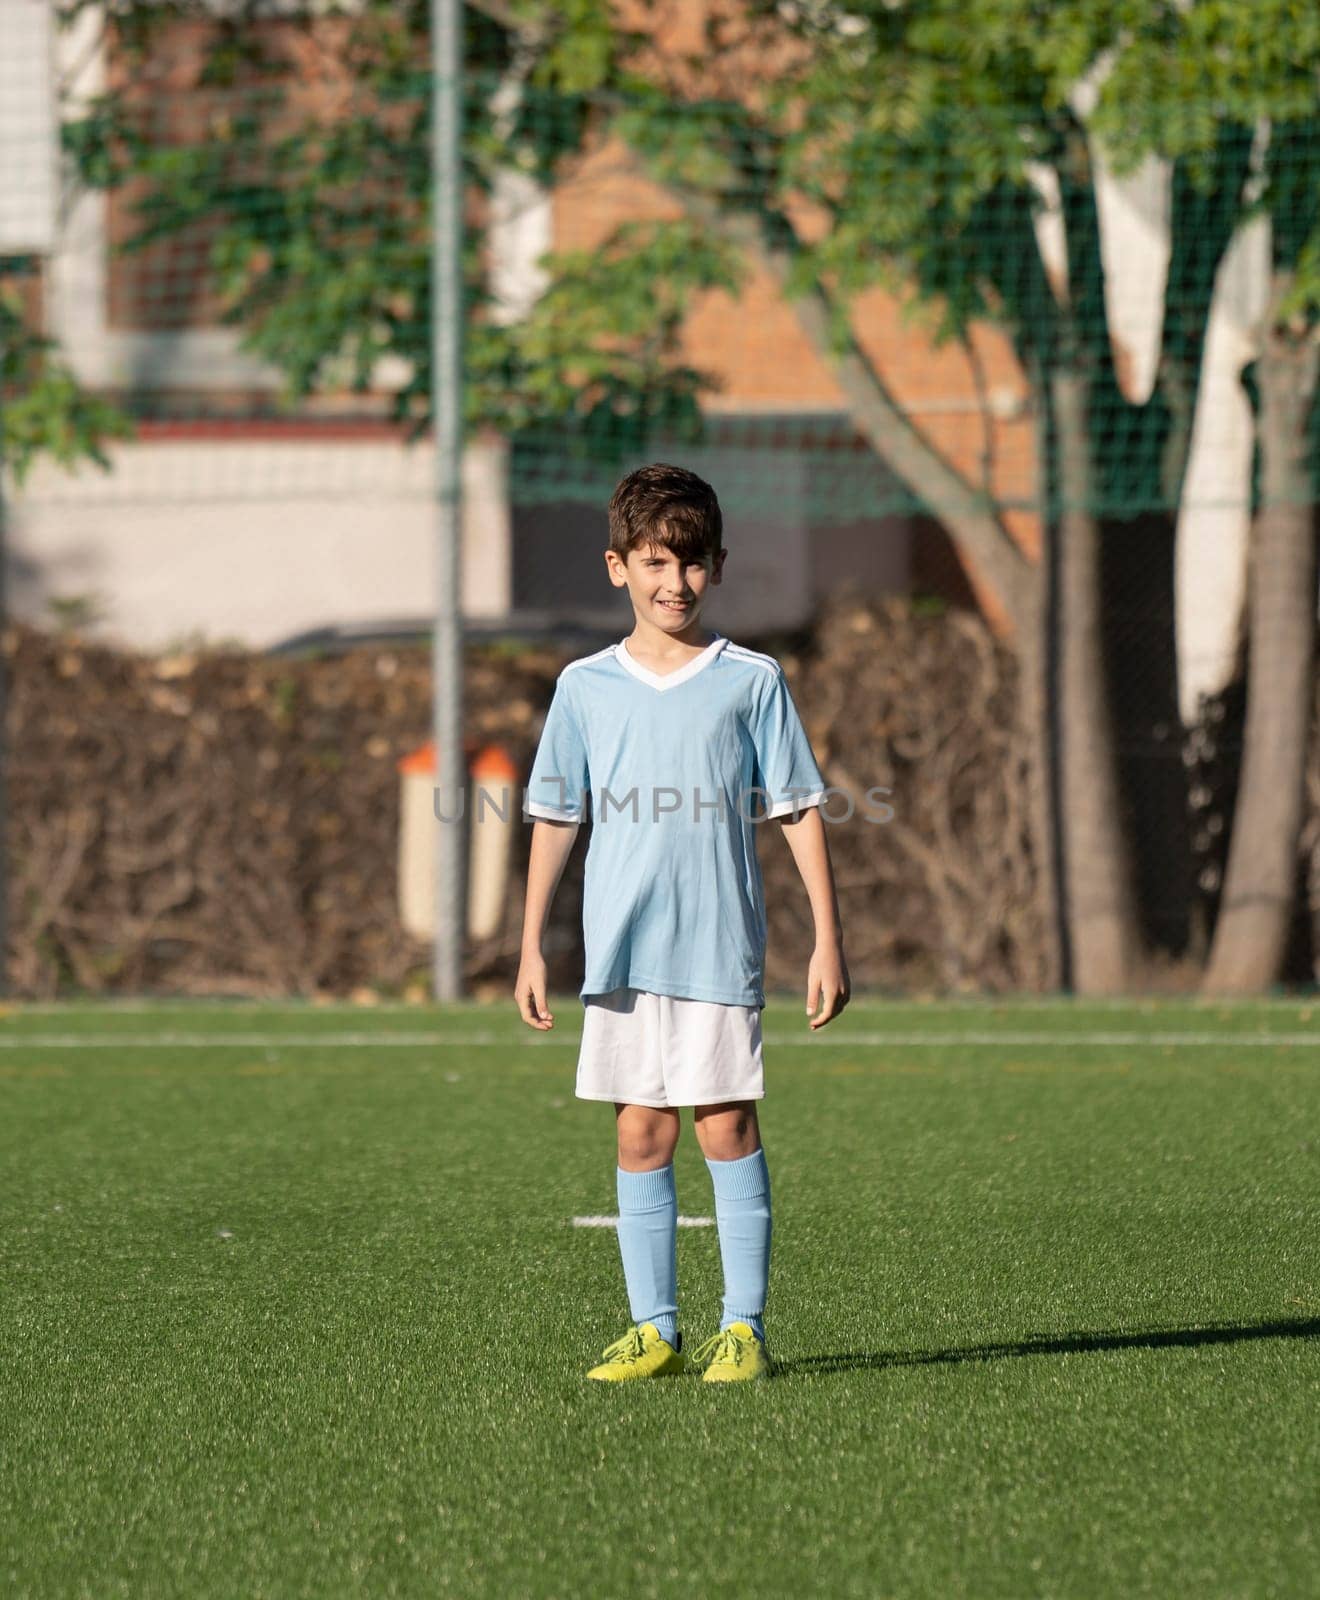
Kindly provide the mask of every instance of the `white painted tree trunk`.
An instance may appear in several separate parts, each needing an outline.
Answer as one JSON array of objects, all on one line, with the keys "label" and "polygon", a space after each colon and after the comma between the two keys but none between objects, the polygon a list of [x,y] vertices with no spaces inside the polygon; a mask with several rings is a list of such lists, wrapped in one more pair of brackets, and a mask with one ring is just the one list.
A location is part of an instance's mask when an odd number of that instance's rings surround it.
[{"label": "white painted tree trunk", "polygon": [[[1275,326],[1266,333],[1258,364],[1261,404],[1262,501],[1253,527],[1249,588],[1249,664],[1243,764],[1222,901],[1204,987],[1213,994],[1256,994],[1278,980],[1296,898],[1299,832],[1302,820],[1306,756],[1312,706],[1317,600],[1314,510],[1311,501],[1308,431],[1320,362],[1315,330]],[[1277,303],[1289,287],[1287,275],[1279,274],[1271,298]]]}]

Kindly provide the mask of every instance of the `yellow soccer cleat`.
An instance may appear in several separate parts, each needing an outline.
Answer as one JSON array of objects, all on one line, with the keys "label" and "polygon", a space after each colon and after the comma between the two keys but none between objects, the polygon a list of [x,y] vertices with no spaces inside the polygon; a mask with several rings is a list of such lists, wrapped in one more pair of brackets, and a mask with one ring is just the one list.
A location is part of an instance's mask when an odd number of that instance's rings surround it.
[{"label": "yellow soccer cleat", "polygon": [[771,1361],[764,1342],[757,1337],[749,1325],[738,1322],[721,1331],[703,1344],[694,1354],[694,1363],[705,1367],[704,1382],[746,1381],[767,1378],[771,1375]]},{"label": "yellow soccer cleat", "polygon": [[602,1363],[588,1372],[588,1379],[606,1382],[617,1382],[679,1375],[684,1371],[685,1356],[664,1340],[652,1323],[633,1327],[619,1340],[604,1350]]}]

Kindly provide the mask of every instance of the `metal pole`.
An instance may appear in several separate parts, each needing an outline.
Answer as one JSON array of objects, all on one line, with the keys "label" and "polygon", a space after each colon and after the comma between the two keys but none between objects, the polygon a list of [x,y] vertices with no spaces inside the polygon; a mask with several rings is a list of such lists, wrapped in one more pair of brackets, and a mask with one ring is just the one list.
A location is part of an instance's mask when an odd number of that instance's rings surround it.
[{"label": "metal pole", "polygon": [[[460,577],[463,374],[462,191],[462,0],[431,0],[432,62],[432,406],[436,459],[436,608],[433,641],[433,724],[442,815],[455,818],[465,795],[466,766],[462,744],[462,625]],[[464,821],[436,822],[435,936],[433,958],[433,987],[436,1000],[454,1000],[461,996],[465,922],[463,889]]]},{"label": "metal pole", "polygon": [[[0,996],[9,994],[8,967],[8,944],[9,932],[8,901],[9,881],[7,764],[9,759],[8,722],[8,667],[0,641]],[[4,337],[0,332],[0,637],[8,624],[6,579],[7,545],[5,485],[6,458],[3,404],[3,368],[5,352]]]}]

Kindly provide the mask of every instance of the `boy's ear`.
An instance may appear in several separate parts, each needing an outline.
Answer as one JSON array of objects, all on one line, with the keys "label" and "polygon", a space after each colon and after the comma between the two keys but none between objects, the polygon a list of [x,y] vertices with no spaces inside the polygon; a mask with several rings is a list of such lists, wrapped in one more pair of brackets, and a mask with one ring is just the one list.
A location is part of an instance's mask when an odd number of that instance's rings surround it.
[{"label": "boy's ear", "polygon": [[721,580],[723,565],[728,551],[722,548],[713,558],[710,581],[712,585],[718,584]]},{"label": "boy's ear", "polygon": [[625,587],[627,580],[625,563],[613,549],[607,549],[604,553],[608,573],[611,583],[617,587]]}]

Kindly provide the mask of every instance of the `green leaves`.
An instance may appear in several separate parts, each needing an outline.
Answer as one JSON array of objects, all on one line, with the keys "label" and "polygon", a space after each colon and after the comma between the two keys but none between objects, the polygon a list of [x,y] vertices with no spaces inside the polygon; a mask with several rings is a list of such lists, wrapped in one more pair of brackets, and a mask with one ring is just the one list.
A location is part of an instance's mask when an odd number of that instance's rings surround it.
[{"label": "green leaves", "polygon": [[88,460],[105,469],[110,465],[103,448],[107,439],[127,437],[133,431],[126,417],[109,402],[82,389],[68,367],[56,357],[52,342],[35,334],[25,320],[17,295],[0,281],[0,458],[21,485],[39,455],[48,455],[69,469]]},{"label": "green leaves", "polygon": [[[396,414],[420,429],[430,415],[431,193],[428,6],[369,0],[346,11],[341,53],[352,72],[327,106],[303,92],[290,62],[267,56],[245,90],[227,30],[216,27],[199,73],[214,106],[205,140],[162,139],[150,131],[150,108],[131,90],[105,96],[67,129],[66,148],[83,183],[132,192],[135,228],[123,248],[137,252],[166,239],[200,238],[209,290],[249,351],[282,372],[290,404],[321,388],[373,388],[389,363]],[[485,206],[467,208],[467,420],[508,430],[558,428],[565,439],[614,429],[623,446],[655,421],[691,432],[701,423],[697,398],[709,381],[679,352],[680,327],[697,291],[736,283],[730,252],[685,223],[619,228],[600,250],[549,257],[547,292],[525,321],[508,328],[492,317]],[[621,85],[637,83],[623,63],[642,37],[621,27],[609,0],[503,0],[487,8],[468,8],[464,180],[468,196],[489,195],[503,171],[522,171],[548,186],[609,116]],[[697,119],[688,127],[673,158],[689,171],[701,162],[705,134]],[[639,140],[645,117],[670,109],[667,96],[636,105]]]},{"label": "green leaves", "polygon": [[740,279],[739,265],[730,248],[686,221],[624,225],[597,249],[553,255],[545,260],[551,283],[526,319],[508,328],[479,327],[472,346],[478,415],[511,430],[543,427],[547,419],[562,418],[596,449],[607,439],[620,454],[644,441],[647,431],[660,427],[690,436],[699,426],[698,397],[712,386],[709,379],[679,357],[681,326],[697,292],[719,287],[733,293]]},{"label": "green leaves", "polygon": [[[737,282],[737,261],[715,235],[749,219],[791,257],[790,285],[828,290],[842,331],[852,299],[877,283],[902,288],[926,308],[939,335],[963,338],[977,319],[999,320],[1027,363],[1065,337],[1035,237],[1043,174],[1076,198],[1091,191],[1091,139],[1120,172],[1157,153],[1179,164],[1175,193],[1223,204],[1211,232],[1226,239],[1249,211],[1239,160],[1225,160],[1226,132],[1272,123],[1251,203],[1275,216],[1277,248],[1309,305],[1319,252],[1313,162],[1319,144],[1320,13],[1309,0],[750,0],[736,19],[708,27],[700,61],[650,36],[663,19],[649,4],[624,14],[613,0],[492,0],[468,6],[464,178],[468,196],[468,419],[510,429],[675,415],[693,421],[706,380],[680,352],[683,317],[700,291]],[[213,287],[248,348],[283,372],[290,401],[326,386],[370,387],[386,361],[400,378],[395,410],[421,426],[429,409],[429,9],[423,0],[364,0],[337,10],[343,88],[321,103],[301,89],[288,59],[236,57],[235,29],[215,23],[200,80],[228,98],[203,141],[168,143],[149,135],[146,108],[128,91],[102,97],[65,131],[66,148],[83,182],[136,192],[136,247],[203,231]],[[548,292],[523,324],[506,328],[491,318],[485,199],[509,170],[551,186],[612,136],[696,221],[615,230],[601,250],[550,257]],[[1089,205],[1072,201],[1065,301],[1092,320],[1067,331],[1109,359],[1099,261]],[[129,43],[158,37],[163,15],[203,14],[186,6],[119,0],[115,13]],[[1199,322],[1181,309],[1182,344]],[[1198,267],[1198,295],[1214,280]]]},{"label": "green leaves", "polygon": [[623,33],[609,0],[558,0],[558,4],[529,8],[533,14],[522,35],[548,40],[535,67],[534,80],[538,87],[571,97],[584,96],[611,86],[621,49],[636,41],[637,35]]}]

